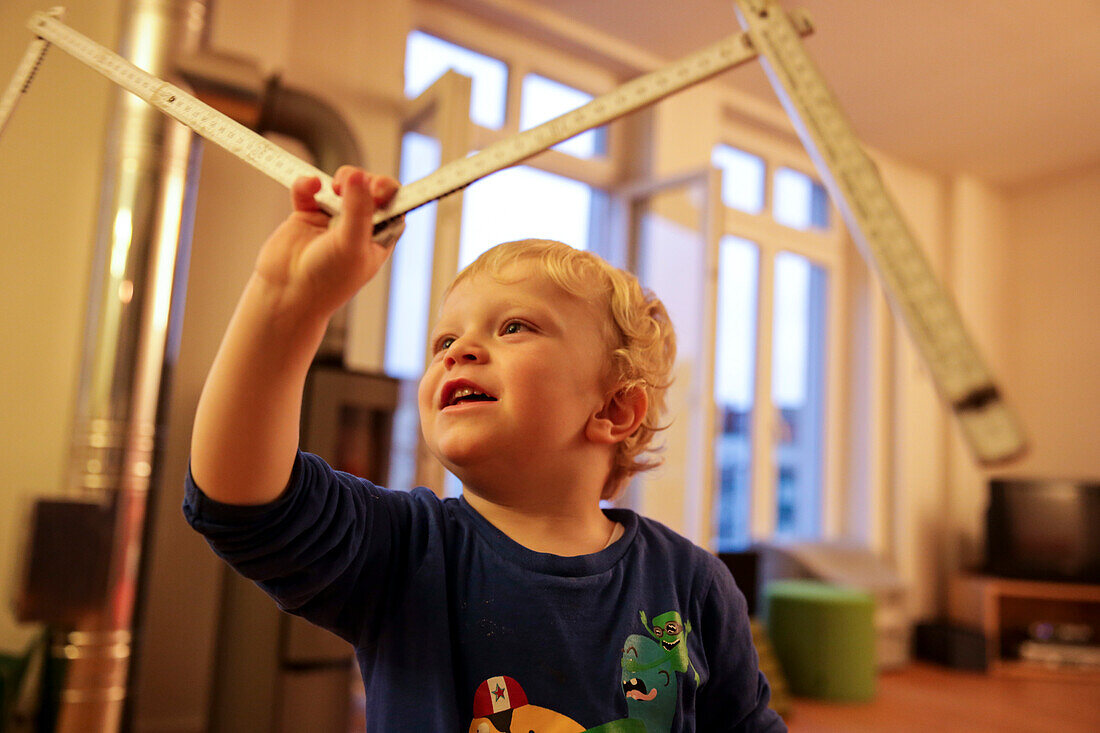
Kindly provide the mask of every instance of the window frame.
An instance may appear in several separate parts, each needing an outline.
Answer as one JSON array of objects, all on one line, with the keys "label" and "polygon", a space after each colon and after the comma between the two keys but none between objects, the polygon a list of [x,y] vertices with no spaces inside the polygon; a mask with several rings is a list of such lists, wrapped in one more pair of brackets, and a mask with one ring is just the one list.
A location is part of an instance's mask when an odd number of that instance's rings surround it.
[{"label": "window frame", "polygon": [[[828,271],[823,464],[820,514],[822,539],[848,537],[878,545],[891,508],[889,475],[892,459],[891,314],[863,257],[858,253],[834,202],[830,201],[828,231],[792,229],[770,219],[775,170],[782,166],[821,179],[781,109],[723,92],[713,96],[716,131],[706,158],[694,162],[709,165],[709,151],[721,142],[760,155],[767,162],[763,213],[752,215],[722,206],[720,230],[752,240],[761,248],[759,262],[769,261],[782,249],[801,255]],[[547,37],[562,37],[557,51],[537,33],[515,33],[510,21],[539,23],[523,14],[477,17],[447,6],[412,2],[409,30],[419,30],[501,60],[509,66],[505,123],[499,131],[472,125],[473,144],[477,149],[518,131],[520,97],[517,93],[526,74],[532,72],[598,96],[642,71],[658,68],[661,58],[612,43],[589,48],[586,44],[611,40],[599,34],[551,23],[546,28]],[[523,164],[587,183],[613,197],[616,189],[639,175],[626,153],[626,144],[638,145],[635,134],[620,125],[609,125],[605,158],[581,159],[550,149]],[[750,533],[752,540],[769,540],[773,536],[777,477],[769,458],[770,491],[756,491]],[[771,270],[758,282],[772,291],[775,277]],[[773,337],[770,317],[764,329],[757,325],[757,336]],[[642,175],[664,175],[659,162],[656,169]],[[754,398],[754,404],[772,404],[770,392],[763,403]]]},{"label": "window frame", "polygon": [[[573,87],[594,97],[618,86],[620,80],[605,68],[575,58],[528,39],[519,40],[504,29],[440,6],[415,3],[412,7],[414,16],[405,37],[417,31],[504,63],[507,68],[504,121],[499,129],[483,127],[466,115],[466,123],[460,132],[435,131],[435,137],[452,139],[462,134],[470,151],[483,149],[492,143],[518,133],[524,80],[529,73]],[[582,183],[609,201],[611,192],[621,176],[625,146],[621,132],[615,125],[606,125],[606,152],[599,157],[581,158],[555,150],[546,150],[521,164]],[[441,282],[449,282],[458,269],[461,244],[462,216],[461,196],[452,195],[439,202],[437,220],[443,216],[443,202],[448,202],[447,226],[453,229],[453,252],[435,253],[431,276],[433,304],[437,303]],[[451,495],[456,489],[453,479],[438,462],[419,455],[416,461],[417,484],[435,487],[436,491]],[[404,102],[402,133],[419,129],[419,119],[432,113],[427,109],[419,109],[420,103],[431,105],[432,94],[421,93],[424,103],[409,99]],[[607,212],[597,214],[589,229],[597,231],[606,228]],[[432,315],[437,309],[433,305],[429,310],[429,333]],[[468,83],[465,98],[469,107]],[[428,90],[441,83],[442,76]],[[430,354],[430,346],[426,345],[425,354]],[[450,159],[444,152],[443,163]],[[441,241],[437,230],[436,241]]]},{"label": "window frame", "polygon": [[[504,123],[498,131],[472,123],[472,143],[475,149],[482,149],[492,143],[518,133],[523,80],[530,72],[596,96],[617,87],[623,81],[605,67],[573,56],[567,51],[555,50],[547,44],[511,33],[505,28],[442,6],[414,3],[410,32],[417,30],[504,62],[508,69]],[[620,126],[607,125],[607,152],[603,156],[584,159],[550,149],[535,156],[522,164],[579,181],[607,192],[621,182],[625,144]]]},{"label": "window frame", "polygon": [[844,529],[843,452],[848,444],[843,406],[846,402],[846,373],[850,362],[849,293],[849,272],[851,241],[836,204],[830,199],[828,228],[797,229],[779,223],[773,216],[775,173],[781,168],[792,169],[820,182],[820,175],[798,141],[787,142],[779,131],[772,135],[730,119],[722,120],[721,135],[711,147],[724,144],[758,156],[765,162],[764,199],[760,213],[743,212],[722,202],[721,233],[749,240],[758,247],[756,330],[753,405],[750,426],[750,493],[749,543],[776,539],[778,482],[775,458],[778,421],[772,398],[775,260],[782,251],[800,255],[827,272],[824,376],[823,435],[819,532],[822,539],[839,537]]},{"label": "window frame", "polygon": [[[499,129],[484,127],[469,118],[462,132],[470,151],[484,149],[487,145],[518,133],[524,80],[528,74],[534,74],[575,88],[594,97],[618,86],[620,80],[605,67],[571,56],[548,45],[509,32],[505,28],[442,6],[414,2],[412,20],[405,35],[406,41],[411,34],[419,32],[503,63],[507,69],[504,120]],[[598,157],[581,158],[555,150],[547,150],[523,162],[522,166],[570,179],[588,187],[595,197],[602,197],[608,203],[623,169],[626,146],[620,126],[606,125],[606,152]],[[410,99],[404,102],[402,132],[418,129],[417,119],[430,112],[416,108],[418,104],[434,104]],[[590,237],[607,230],[610,205],[604,211],[594,203],[593,219],[590,223]],[[433,267],[433,289],[439,277],[445,277],[447,283],[457,270],[456,266],[442,275]],[[453,225],[461,232],[461,219]],[[457,264],[460,253],[456,250],[453,259]]]}]

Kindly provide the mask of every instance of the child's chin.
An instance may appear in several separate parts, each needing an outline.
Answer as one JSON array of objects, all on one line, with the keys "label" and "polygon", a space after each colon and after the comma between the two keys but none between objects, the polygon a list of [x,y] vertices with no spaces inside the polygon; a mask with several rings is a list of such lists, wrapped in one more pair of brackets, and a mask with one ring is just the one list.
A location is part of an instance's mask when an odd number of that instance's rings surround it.
[{"label": "child's chin", "polygon": [[462,442],[455,442],[439,447],[436,456],[445,467],[461,479],[464,473],[475,468],[478,463],[483,462],[492,452],[477,444],[466,444]]}]

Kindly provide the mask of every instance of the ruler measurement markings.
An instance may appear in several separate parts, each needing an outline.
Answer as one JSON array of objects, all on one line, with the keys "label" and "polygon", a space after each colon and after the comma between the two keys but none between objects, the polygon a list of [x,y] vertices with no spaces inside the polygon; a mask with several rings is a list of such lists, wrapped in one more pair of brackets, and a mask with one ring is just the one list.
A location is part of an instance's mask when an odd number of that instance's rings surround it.
[{"label": "ruler measurement markings", "polygon": [[10,83],[0,98],[0,132],[5,127],[21,97],[27,90],[47,52],[50,44],[42,39],[35,39],[30,45],[22,58]]},{"label": "ruler measurement markings", "polygon": [[[287,177],[286,170],[293,170],[278,164],[274,165],[256,151],[273,150],[281,163],[283,158],[292,156],[261,136],[227,116],[211,108],[183,90],[142,70],[123,58],[43,13],[36,13],[28,25],[37,35],[64,50],[110,80],[193,130],[200,135],[225,148],[263,173],[289,187],[296,176]],[[302,175],[314,175],[322,180],[322,190],[315,198],[330,213],[338,213],[340,209],[338,197],[331,191],[331,177],[302,160],[294,169]]]},{"label": "ruler measurement markings", "polygon": [[743,26],[760,41],[760,55],[767,63],[774,86],[826,183],[834,190],[834,200],[848,218],[852,232],[877,270],[906,322],[940,392],[953,409],[978,459],[989,462],[1014,456],[1024,448],[1023,438],[1010,411],[1002,402],[990,375],[962,322],[956,305],[942,285],[887,190],[873,161],[867,156],[819,71],[773,0],[736,0]]},{"label": "ruler measurement markings", "polygon": [[[887,249],[889,242],[899,243],[910,239],[885,196],[867,196],[868,191],[882,187],[866,156],[850,136],[840,134],[846,127],[832,98],[824,87],[800,83],[814,72],[800,46],[793,43],[780,24],[774,33],[763,33],[767,41],[784,52],[775,66],[782,69],[795,104],[800,107],[813,132],[815,127],[820,143],[819,147],[829,169],[850,170],[850,175],[840,177],[840,182],[857,202],[865,202],[857,210],[866,223],[869,245],[877,250],[879,267],[895,283],[894,292],[929,346],[941,357],[949,357],[964,340],[949,326],[952,322],[943,299],[935,297],[939,294],[938,283],[928,277],[929,273],[919,254],[910,247]],[[961,379],[959,387],[951,390],[950,377],[983,376],[960,374],[956,368],[945,375],[952,397],[964,399],[971,380]],[[940,311],[939,323],[929,322],[928,313],[933,308]],[[950,359],[948,365],[957,366],[960,360]],[[798,93],[808,91],[803,98],[797,99]]]},{"label": "ruler measurement markings", "polygon": [[[474,180],[504,167],[517,164],[558,143],[592,128],[609,122],[642,107],[647,106],[681,89],[704,80],[754,57],[757,53],[741,32],[701,50],[670,66],[644,75],[592,100],[564,115],[490,145],[481,151],[460,161],[469,168],[450,167],[459,161],[444,165],[435,173],[420,181],[405,185],[399,190],[388,208],[376,214],[376,224],[425,202],[462,188]],[[800,28],[809,33],[813,28],[807,19],[800,18]],[[416,185],[425,181],[424,187]]]},{"label": "ruler measurement markings", "polygon": [[[568,138],[622,116],[761,54],[767,59],[778,92],[823,177],[839,192],[834,198],[852,221],[854,233],[877,269],[911,329],[940,389],[970,430],[988,432],[987,443],[999,435],[1018,449],[1021,440],[951,301],[885,189],[874,163],[868,158],[798,37],[813,31],[805,15],[786,15],[770,0],[737,0],[738,5],[755,13],[755,23],[744,10],[746,33],[736,34],[664,68],[635,79],[573,111],[494,144],[472,156],[450,162],[426,178],[400,188],[390,206],[375,215],[376,228],[418,206],[455,191],[492,172],[516,164]],[[340,200],[331,190],[331,177],[181,90],[149,74],[45,13],[33,15],[30,26],[43,41],[57,45],[111,80],[288,187],[301,174],[321,178],[322,190],[316,197],[321,206],[334,215],[341,210]]]}]

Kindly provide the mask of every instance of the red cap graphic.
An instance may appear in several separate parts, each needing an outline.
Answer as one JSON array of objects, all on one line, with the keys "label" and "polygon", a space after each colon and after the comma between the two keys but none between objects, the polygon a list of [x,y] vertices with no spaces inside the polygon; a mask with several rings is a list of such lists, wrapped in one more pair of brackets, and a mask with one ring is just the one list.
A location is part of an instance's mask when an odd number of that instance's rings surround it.
[{"label": "red cap graphic", "polygon": [[512,678],[505,676],[499,676],[488,679],[480,685],[475,694],[473,709],[474,718],[488,717],[492,714],[529,704],[521,685]]}]

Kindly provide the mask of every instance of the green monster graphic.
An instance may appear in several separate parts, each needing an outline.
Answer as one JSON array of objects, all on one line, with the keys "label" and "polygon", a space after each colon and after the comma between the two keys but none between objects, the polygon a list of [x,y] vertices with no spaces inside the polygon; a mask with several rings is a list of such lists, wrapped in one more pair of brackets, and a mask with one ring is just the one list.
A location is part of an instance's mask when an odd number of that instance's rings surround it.
[{"label": "green monster graphic", "polygon": [[647,620],[645,612],[641,610],[640,617],[643,624],[651,635],[661,646],[669,658],[675,660],[674,669],[679,672],[686,674],[690,666],[694,674],[694,678],[697,686],[700,680],[698,673],[690,662],[686,641],[686,636],[693,630],[689,621],[685,626],[679,613],[675,611],[666,612],[652,619],[652,625]]},{"label": "green monster graphic", "polygon": [[587,729],[584,733],[648,733],[645,725],[642,721],[627,718],[615,721],[598,726],[594,728]]},{"label": "green monster graphic", "polygon": [[[625,641],[621,659],[621,679],[629,715],[627,721],[617,721],[619,725],[637,721],[643,723],[646,733],[665,733],[670,730],[675,712],[678,698],[678,679],[675,673],[674,662],[662,646],[647,636],[632,633]],[[608,731],[628,730],[626,728],[607,728]]]}]

